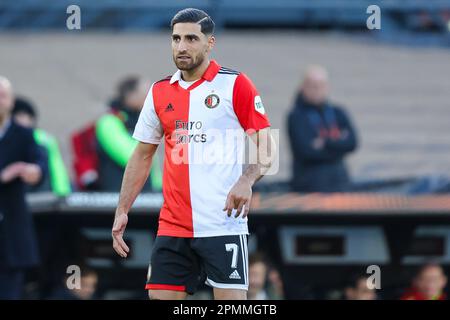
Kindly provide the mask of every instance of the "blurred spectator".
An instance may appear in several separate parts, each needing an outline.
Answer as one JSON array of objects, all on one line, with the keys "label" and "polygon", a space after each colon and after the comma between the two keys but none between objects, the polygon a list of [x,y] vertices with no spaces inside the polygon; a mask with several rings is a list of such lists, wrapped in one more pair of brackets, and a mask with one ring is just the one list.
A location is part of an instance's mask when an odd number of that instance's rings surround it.
[{"label": "blurred spectator", "polygon": [[38,187],[32,187],[31,192],[42,191],[50,191],[59,196],[67,196],[71,191],[70,179],[68,174],[60,152],[57,140],[51,135],[42,129],[37,128],[37,113],[35,108],[29,100],[17,97],[15,100],[15,105],[12,112],[12,116],[17,123],[25,127],[33,129],[34,138],[36,142],[43,150],[46,153],[48,161],[47,165],[48,169],[48,174],[46,178]]},{"label": "blurred spectator", "polygon": [[283,285],[280,275],[277,270],[269,266],[264,256],[260,253],[255,253],[249,256],[249,277],[248,300],[276,300],[284,298]]},{"label": "blurred spectator", "polygon": [[447,278],[442,268],[439,264],[430,263],[421,267],[418,271],[412,282],[411,288],[407,289],[401,298],[401,300],[445,300],[447,299],[446,295],[443,291],[447,283]]},{"label": "blurred spectator", "polygon": [[357,138],[350,120],[343,109],[328,101],[329,83],[327,70],[320,66],[310,66],[307,71],[293,107],[288,117],[288,133],[293,156],[293,176],[291,182],[292,191],[303,192],[334,192],[345,191],[349,185],[350,179],[344,163],[344,156],[357,148]]},{"label": "blurred spectator", "polygon": [[284,299],[284,287],[281,275],[278,270],[274,269],[274,268],[269,266],[268,279],[268,291],[270,299],[276,300],[280,300]]},{"label": "blurred spectator", "polygon": [[36,185],[44,179],[46,172],[46,159],[45,155],[35,142],[32,130],[18,125],[11,117],[11,113],[14,103],[13,89],[8,79],[0,76],[0,299],[21,299],[26,269],[38,265],[38,253],[36,237],[32,217],[28,210],[25,198],[25,184]]},{"label": "blurred spectator", "polygon": [[68,289],[67,284],[68,278],[66,277],[61,285],[53,293],[50,298],[52,300],[90,300],[94,299],[97,290],[98,280],[98,275],[94,270],[84,267],[81,270],[80,289]]},{"label": "blurred spectator", "polygon": [[[149,87],[148,83],[138,77],[130,76],[119,83],[117,96],[111,102],[109,111],[97,120],[95,124],[89,126],[74,134],[72,140],[74,149],[75,169],[77,176],[77,181],[80,188],[103,191],[113,191],[117,192],[120,190],[124,169],[137,143],[131,136],[144,103]],[[162,175],[159,160],[155,156],[149,178],[142,191],[161,191],[162,185]]]},{"label": "blurred spectator", "polygon": [[75,182],[78,190],[89,191],[94,191],[98,189],[98,159],[96,150],[95,127],[95,123],[91,123],[80,129],[74,132],[71,136],[73,167],[75,175]]},{"label": "blurred spectator", "polygon": [[377,294],[375,289],[370,289],[367,284],[368,277],[364,275],[359,275],[351,278],[348,284],[344,290],[344,300],[377,300]]}]

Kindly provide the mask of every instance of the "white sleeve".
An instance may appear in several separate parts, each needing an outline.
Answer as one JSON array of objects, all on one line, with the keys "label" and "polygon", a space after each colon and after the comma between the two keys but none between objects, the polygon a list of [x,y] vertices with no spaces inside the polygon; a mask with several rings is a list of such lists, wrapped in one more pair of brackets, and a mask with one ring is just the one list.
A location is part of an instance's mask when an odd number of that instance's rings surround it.
[{"label": "white sleeve", "polygon": [[163,130],[158,116],[155,111],[152,91],[154,86],[152,85],[145,100],[144,105],[141,111],[136,125],[133,134],[133,138],[141,142],[155,144],[160,144],[163,134]]}]

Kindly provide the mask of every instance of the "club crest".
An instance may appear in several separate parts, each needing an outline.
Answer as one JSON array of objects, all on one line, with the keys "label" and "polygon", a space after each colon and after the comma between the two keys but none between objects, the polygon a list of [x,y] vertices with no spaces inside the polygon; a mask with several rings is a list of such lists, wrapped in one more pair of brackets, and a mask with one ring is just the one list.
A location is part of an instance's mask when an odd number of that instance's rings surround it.
[{"label": "club crest", "polygon": [[205,105],[206,107],[211,109],[217,107],[220,101],[220,99],[218,95],[214,94],[209,94],[205,99]]}]

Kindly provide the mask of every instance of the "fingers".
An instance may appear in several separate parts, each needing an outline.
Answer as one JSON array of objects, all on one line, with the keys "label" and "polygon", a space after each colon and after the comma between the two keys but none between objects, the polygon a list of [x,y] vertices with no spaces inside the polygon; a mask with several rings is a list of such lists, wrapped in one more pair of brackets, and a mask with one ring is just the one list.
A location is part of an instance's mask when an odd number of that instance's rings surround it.
[{"label": "fingers", "polygon": [[244,206],[244,204],[246,208],[246,206],[247,200],[243,199],[238,203],[237,211],[235,215],[235,218],[237,218],[241,213]]},{"label": "fingers", "polygon": [[130,252],[129,248],[123,239],[123,235],[126,227],[127,221],[127,216],[125,215],[118,215],[115,220],[112,231],[113,243],[113,247],[114,249],[121,257],[126,258],[128,253]]},{"label": "fingers", "polygon": [[116,238],[117,241],[119,245],[122,249],[123,250],[127,253],[129,252],[129,248],[123,239],[123,238],[120,234],[120,236]]},{"label": "fingers", "polygon": [[1,178],[2,182],[6,183],[14,179],[15,172],[11,166],[7,167],[1,172]]},{"label": "fingers", "polygon": [[249,211],[249,199],[241,198],[237,198],[237,197],[233,195],[229,195],[227,198],[223,211],[227,211],[227,215],[230,217],[232,214],[233,209],[236,209],[236,212],[234,216],[236,218],[240,216],[242,212],[243,214],[242,218],[244,218],[248,215]]},{"label": "fingers", "polygon": [[233,200],[233,196],[229,195],[228,196],[226,200],[225,205],[223,211],[227,211],[227,215],[230,217],[232,213],[232,209],[234,208]]},{"label": "fingers", "polygon": [[113,247],[114,249],[121,257],[126,258],[129,251],[129,248],[124,241],[121,234],[114,234],[113,237]]},{"label": "fingers", "polygon": [[244,208],[244,213],[242,218],[244,218],[245,219],[248,215],[250,207],[250,201],[247,201]]},{"label": "fingers", "polygon": [[113,246],[113,247],[117,254],[123,258],[126,258],[127,256],[127,254],[120,246],[115,240]]}]

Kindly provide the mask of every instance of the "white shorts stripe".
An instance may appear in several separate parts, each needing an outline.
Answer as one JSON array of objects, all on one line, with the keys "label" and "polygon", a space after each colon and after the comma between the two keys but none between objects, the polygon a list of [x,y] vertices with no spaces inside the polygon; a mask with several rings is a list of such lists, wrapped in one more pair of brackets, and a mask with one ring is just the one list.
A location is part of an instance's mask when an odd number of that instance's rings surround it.
[{"label": "white shorts stripe", "polygon": [[[242,265],[244,264],[245,260],[245,259],[243,251],[243,246],[242,235],[239,235],[240,244],[240,248],[242,261]],[[244,284],[248,284],[245,281],[245,268],[243,267]]]},{"label": "white shorts stripe", "polygon": [[207,278],[205,282],[208,285],[214,288],[225,289],[235,289],[248,290],[248,286],[246,283],[245,285],[239,284],[227,284],[214,282],[214,281],[208,278]]},{"label": "white shorts stripe", "polygon": [[245,235],[240,235],[240,245],[242,257],[242,261],[243,271],[244,281],[245,285],[248,285],[248,281],[246,264],[245,245]]},{"label": "white shorts stripe", "polygon": [[244,241],[244,252],[245,260],[244,265],[246,278],[245,279],[247,285],[248,283],[248,254],[247,239],[247,235],[243,235]]}]

